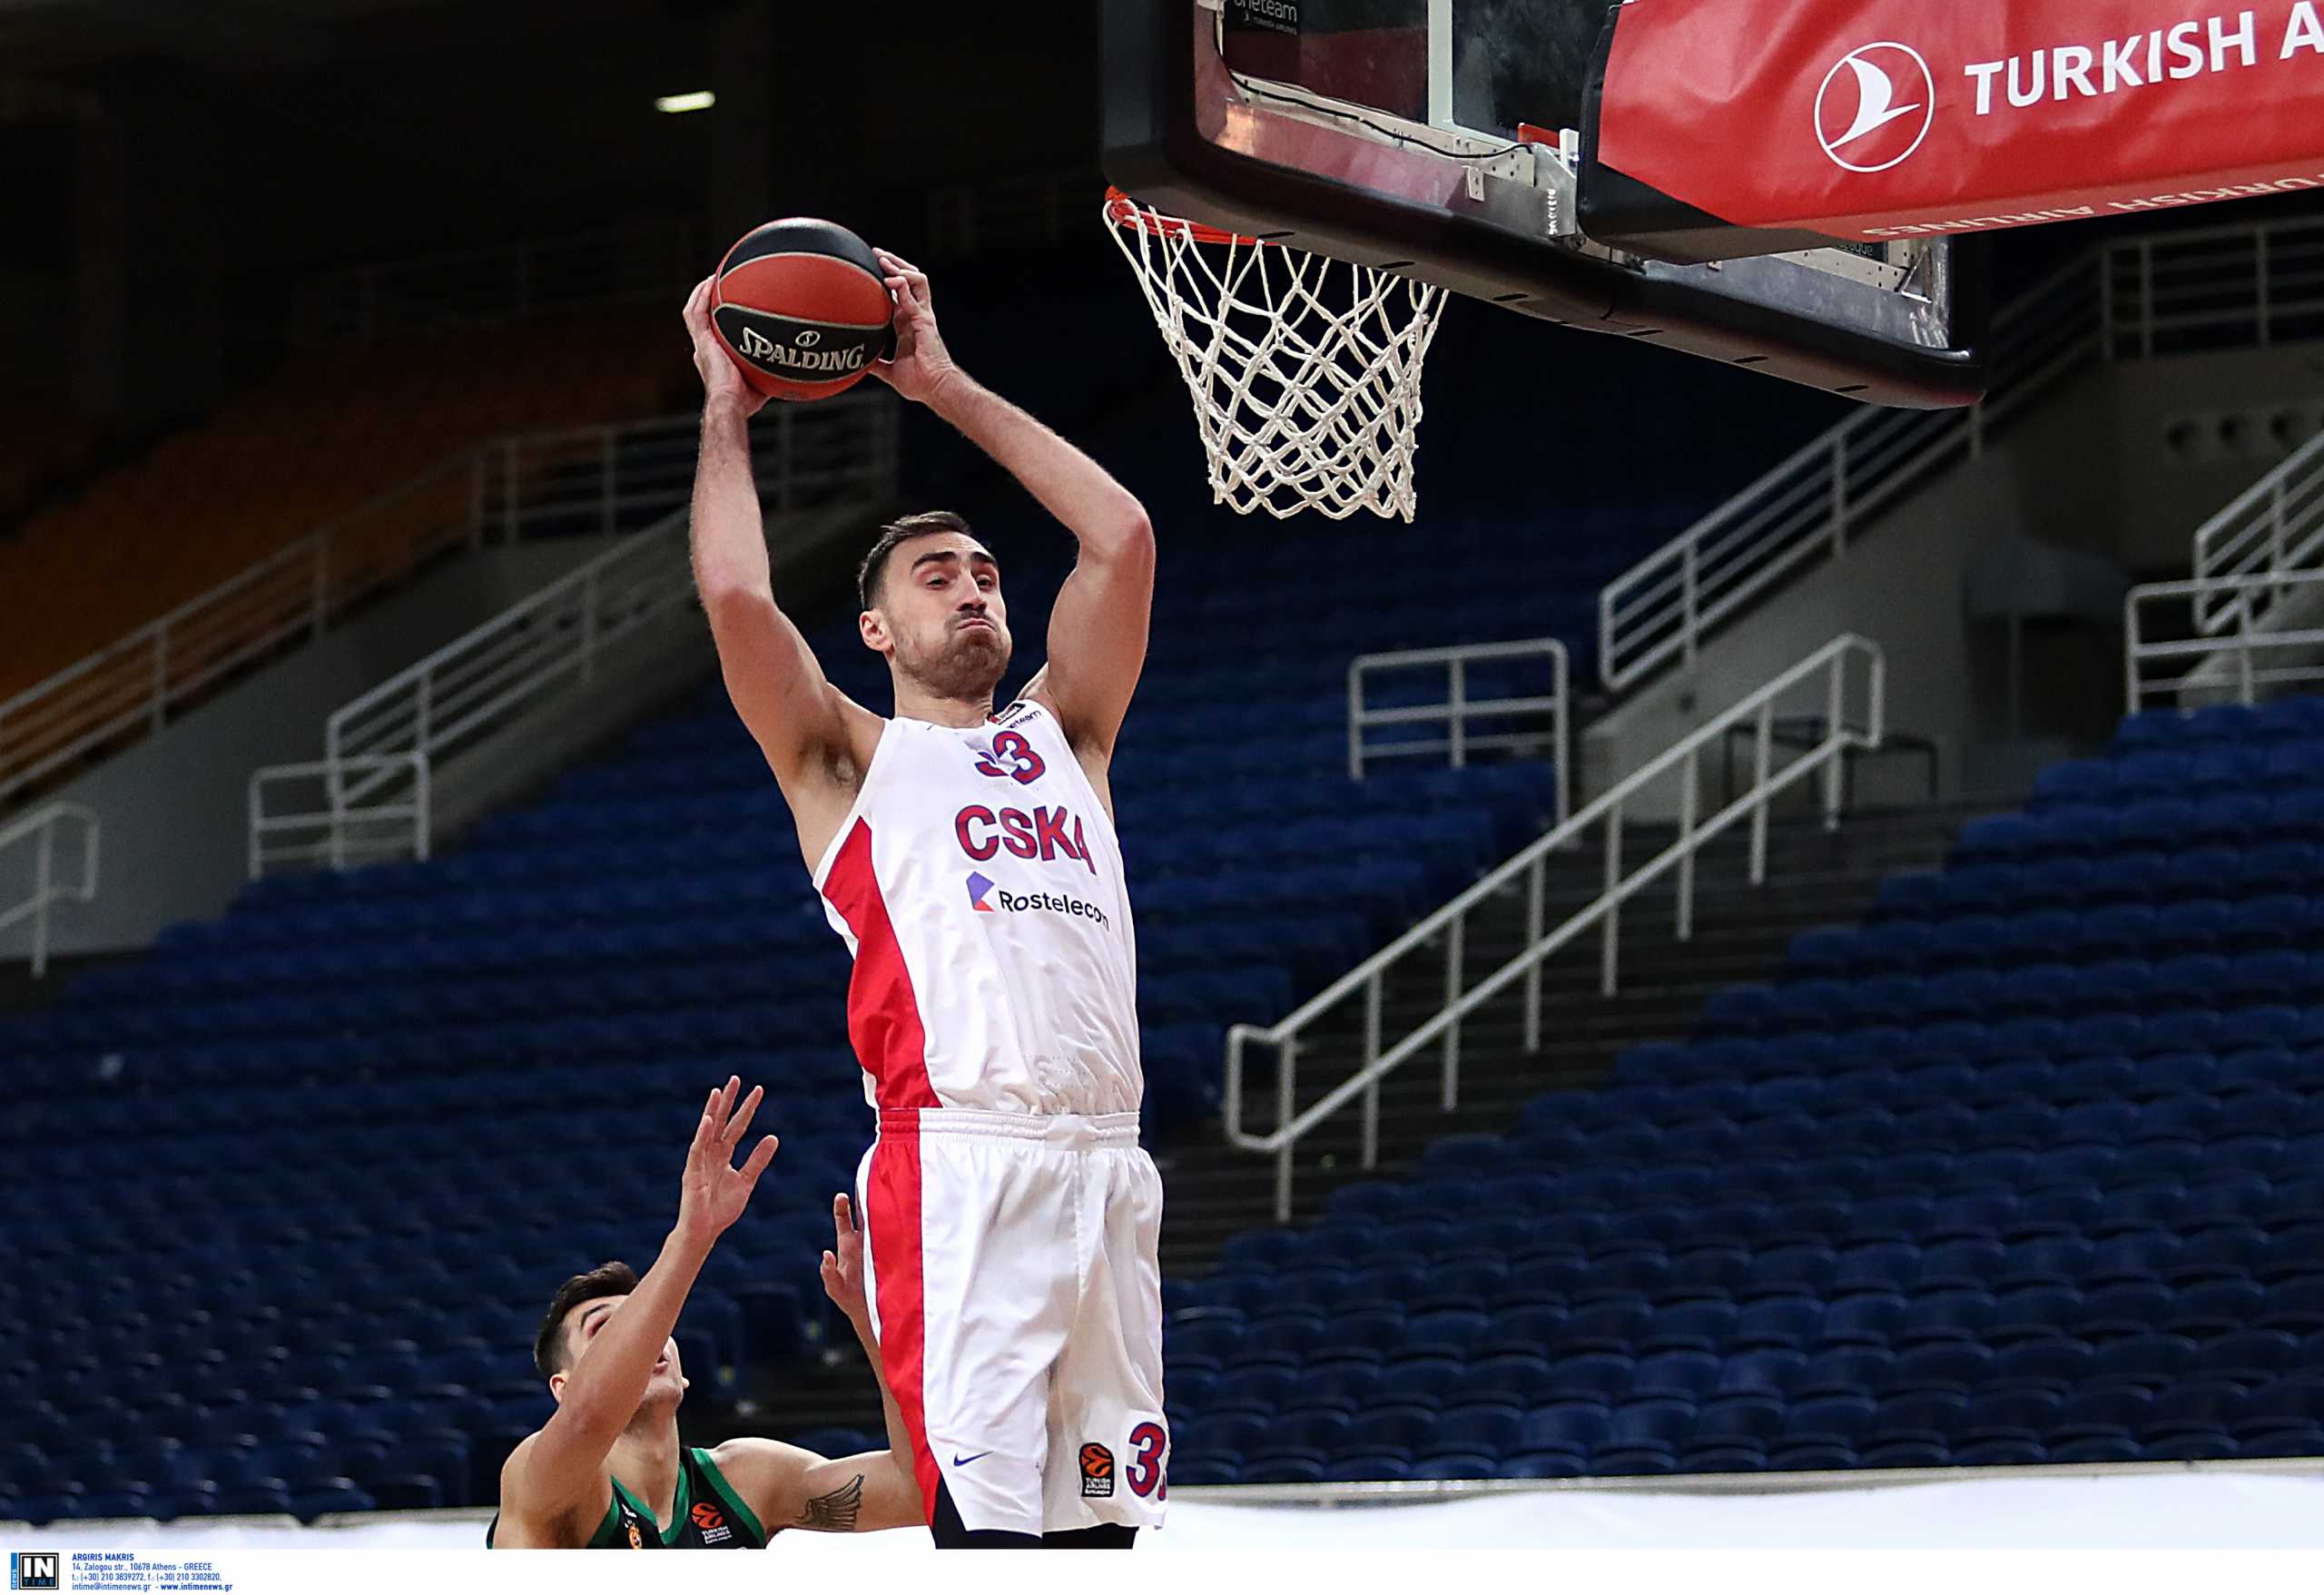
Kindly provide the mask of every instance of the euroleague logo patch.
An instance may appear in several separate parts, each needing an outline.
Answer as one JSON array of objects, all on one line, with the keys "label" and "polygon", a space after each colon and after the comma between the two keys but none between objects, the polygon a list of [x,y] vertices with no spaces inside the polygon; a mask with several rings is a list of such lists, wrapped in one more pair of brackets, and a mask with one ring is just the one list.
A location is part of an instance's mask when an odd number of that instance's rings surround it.
[{"label": "euroleague logo patch", "polygon": [[723,1514],[715,1505],[707,1502],[694,1504],[689,1515],[694,1526],[700,1532],[705,1546],[715,1545],[732,1538],[732,1531],[727,1527]]},{"label": "euroleague logo patch", "polygon": [[1087,1442],[1079,1448],[1078,1462],[1081,1478],[1081,1494],[1083,1498],[1111,1498],[1115,1488],[1115,1461],[1112,1452],[1103,1443]]},{"label": "euroleague logo patch", "polygon": [[1864,44],[1842,58],[1827,74],[1817,95],[1815,116],[1818,141],[1827,156],[1844,170],[1874,174],[1899,165],[1919,149],[1933,126],[1935,95],[1934,77],[1925,58],[1913,47],[1892,41]]}]

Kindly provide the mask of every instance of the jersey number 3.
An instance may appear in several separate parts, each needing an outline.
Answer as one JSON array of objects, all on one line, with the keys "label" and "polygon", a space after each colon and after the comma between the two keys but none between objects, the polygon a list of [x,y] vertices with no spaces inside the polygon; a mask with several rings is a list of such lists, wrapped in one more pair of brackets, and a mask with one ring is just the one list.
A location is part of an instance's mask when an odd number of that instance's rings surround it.
[{"label": "jersey number 3", "polygon": [[1131,1463],[1127,1476],[1132,1492],[1141,1497],[1157,1495],[1158,1499],[1168,1499],[1161,1455],[1167,1442],[1167,1433],[1161,1425],[1149,1421],[1137,1425],[1130,1434]]},{"label": "jersey number 3", "polygon": [[991,755],[979,757],[975,769],[987,776],[1012,778],[1020,783],[1030,784],[1045,772],[1045,763],[1026,738],[1016,731],[1005,731],[994,737]]}]

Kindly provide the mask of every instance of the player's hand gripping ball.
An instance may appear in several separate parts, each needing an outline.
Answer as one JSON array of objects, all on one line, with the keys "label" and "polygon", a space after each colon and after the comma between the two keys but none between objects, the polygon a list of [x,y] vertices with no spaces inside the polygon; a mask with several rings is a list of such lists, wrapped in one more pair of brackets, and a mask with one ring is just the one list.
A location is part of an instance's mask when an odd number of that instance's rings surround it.
[{"label": "player's hand gripping ball", "polygon": [[729,251],[713,277],[709,316],[716,337],[755,390],[773,398],[798,400],[829,398],[856,384],[889,349],[894,308],[882,263],[859,236],[828,220],[789,217],[764,224],[746,235]]}]

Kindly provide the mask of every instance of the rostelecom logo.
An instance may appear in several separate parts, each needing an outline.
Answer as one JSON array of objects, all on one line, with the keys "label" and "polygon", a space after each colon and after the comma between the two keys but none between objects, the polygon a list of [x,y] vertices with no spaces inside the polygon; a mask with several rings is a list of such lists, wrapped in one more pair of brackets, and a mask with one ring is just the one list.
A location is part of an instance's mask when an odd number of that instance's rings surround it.
[{"label": "rostelecom logo", "polygon": [[1832,67],[1819,89],[1815,110],[1818,143],[1833,162],[1846,170],[1862,173],[1881,172],[1900,164],[1919,149],[1933,125],[1935,95],[1934,78],[1925,58],[1914,48],[1894,41],[1866,44],[1849,53]]}]

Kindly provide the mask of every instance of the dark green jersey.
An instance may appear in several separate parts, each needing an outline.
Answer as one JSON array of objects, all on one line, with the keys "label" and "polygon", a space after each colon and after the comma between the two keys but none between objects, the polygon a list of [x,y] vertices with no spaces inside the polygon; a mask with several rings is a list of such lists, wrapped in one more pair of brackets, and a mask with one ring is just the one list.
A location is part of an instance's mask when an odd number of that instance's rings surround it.
[{"label": "dark green jersey", "polygon": [[[768,1543],[766,1531],[748,1505],[724,1478],[706,1449],[683,1449],[672,1527],[662,1528],[644,1503],[616,1479],[610,1479],[611,1497],[605,1515],[585,1549],[763,1549]],[[497,1522],[497,1513],[487,1531],[487,1549],[492,1546]]]}]

